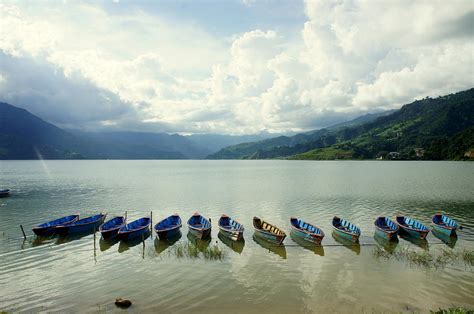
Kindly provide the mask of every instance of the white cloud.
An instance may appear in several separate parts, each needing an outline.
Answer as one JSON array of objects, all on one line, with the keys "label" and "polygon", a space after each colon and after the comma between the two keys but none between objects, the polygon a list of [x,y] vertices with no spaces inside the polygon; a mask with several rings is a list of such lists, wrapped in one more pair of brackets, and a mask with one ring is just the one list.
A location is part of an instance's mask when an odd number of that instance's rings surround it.
[{"label": "white cloud", "polygon": [[473,87],[473,31],[474,3],[469,1],[382,1],[309,1],[304,5],[307,18],[300,32],[289,37],[276,30],[251,29],[230,38],[215,38],[194,22],[163,17],[134,7],[118,12],[108,11],[100,6],[78,3],[39,5],[32,3],[1,5],[0,34],[0,99],[28,108],[53,122],[81,126],[106,125],[125,128],[186,132],[252,133],[264,129],[280,132],[312,129],[327,125],[342,117],[382,108],[393,108],[428,95],[435,96]]}]

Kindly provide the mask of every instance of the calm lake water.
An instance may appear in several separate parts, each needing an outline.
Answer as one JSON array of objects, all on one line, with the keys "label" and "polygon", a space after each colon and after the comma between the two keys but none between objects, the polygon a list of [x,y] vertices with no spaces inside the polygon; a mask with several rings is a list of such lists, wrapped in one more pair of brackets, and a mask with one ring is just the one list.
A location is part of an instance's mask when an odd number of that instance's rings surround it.
[{"label": "calm lake water", "polygon": [[[133,303],[130,312],[157,311],[161,313],[206,312],[294,313],[303,312],[421,312],[453,306],[474,307],[474,267],[458,262],[439,269],[424,268],[393,258],[376,258],[373,221],[380,215],[394,216],[402,213],[429,224],[434,213],[441,210],[463,225],[456,243],[448,246],[430,233],[427,245],[400,239],[396,249],[406,248],[435,254],[444,250],[474,249],[474,162],[394,162],[356,161],[330,162],[280,161],[0,161],[0,187],[12,188],[12,197],[0,199],[0,311],[72,311],[76,312],[119,311],[112,302],[118,297],[130,298]],[[212,219],[213,228],[211,246],[216,245],[224,251],[223,260],[178,257],[174,248],[188,242],[187,227],[183,226],[181,239],[169,247],[152,237],[145,240],[145,245],[129,246],[123,243],[107,243],[92,235],[76,238],[38,241],[31,237],[23,241],[19,225],[23,224],[29,236],[34,225],[66,214],[79,213],[84,217],[102,211],[111,216],[127,212],[130,220],[153,213],[154,223],[176,211],[185,222],[195,210]],[[321,249],[304,249],[288,235],[284,248],[276,248],[254,240],[252,222],[254,214],[261,217],[289,232],[289,216],[300,217],[322,228],[326,234]],[[330,221],[335,214],[350,220],[362,229],[361,246],[342,246],[333,238]],[[246,226],[244,245],[230,247],[218,237],[217,219],[225,212]]]}]

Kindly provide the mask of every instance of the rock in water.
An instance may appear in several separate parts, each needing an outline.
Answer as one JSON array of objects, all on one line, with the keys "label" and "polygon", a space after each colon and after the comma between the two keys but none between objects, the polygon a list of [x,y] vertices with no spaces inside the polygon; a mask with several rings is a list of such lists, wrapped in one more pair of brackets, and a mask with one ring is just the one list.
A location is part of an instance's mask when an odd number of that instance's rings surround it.
[{"label": "rock in water", "polygon": [[126,308],[130,307],[132,304],[132,302],[130,300],[121,298],[117,298],[115,301],[115,305],[119,307]]}]

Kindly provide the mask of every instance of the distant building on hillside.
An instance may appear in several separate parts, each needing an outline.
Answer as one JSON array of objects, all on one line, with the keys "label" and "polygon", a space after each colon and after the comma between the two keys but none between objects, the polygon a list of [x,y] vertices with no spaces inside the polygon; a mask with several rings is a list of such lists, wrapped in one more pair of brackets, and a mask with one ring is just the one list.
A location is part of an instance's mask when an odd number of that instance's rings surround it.
[{"label": "distant building on hillside", "polygon": [[425,150],[422,148],[416,148],[414,149],[415,151],[416,157],[421,158],[423,158]]},{"label": "distant building on hillside", "polygon": [[399,159],[400,155],[400,153],[398,152],[389,152],[387,155],[387,159],[393,159],[391,160],[398,159]]},{"label": "distant building on hillside", "polygon": [[466,157],[470,158],[474,158],[474,149],[469,149],[471,150],[466,151],[464,155]]}]

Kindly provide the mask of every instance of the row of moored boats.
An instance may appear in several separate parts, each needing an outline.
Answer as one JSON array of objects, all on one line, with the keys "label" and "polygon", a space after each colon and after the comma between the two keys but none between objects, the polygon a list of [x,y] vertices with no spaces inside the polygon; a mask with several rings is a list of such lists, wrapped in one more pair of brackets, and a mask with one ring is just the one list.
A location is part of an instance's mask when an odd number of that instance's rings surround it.
[{"label": "row of moored boats", "polygon": [[[126,240],[143,237],[150,231],[151,217],[143,217],[128,223],[126,216],[118,216],[106,221],[106,214],[100,214],[80,219],[78,215],[70,215],[38,225],[32,230],[36,235],[41,236],[64,235],[82,233],[92,231],[100,231],[104,239],[117,237],[122,240]],[[401,216],[396,216],[395,222],[386,217],[378,217],[374,222],[376,234],[389,241],[396,239],[399,233],[403,233],[418,239],[425,239],[430,229],[420,222],[409,217]],[[291,217],[290,221],[291,229],[294,235],[314,244],[320,245],[325,235],[322,229],[301,219]],[[253,224],[256,235],[268,241],[281,245],[286,237],[286,232],[272,224],[257,217],[253,217]],[[177,213],[158,222],[153,228],[160,239],[169,239],[179,235],[182,224],[181,218]],[[361,229],[349,221],[335,216],[332,221],[334,233],[342,238],[357,243],[361,234]],[[210,237],[212,225],[211,220],[196,212],[187,221],[189,232],[197,238],[202,239]],[[224,236],[234,241],[243,239],[244,226],[236,220],[226,215],[222,215],[218,222],[219,231]],[[432,217],[433,230],[447,236],[455,236],[458,225],[454,220],[443,214],[437,214]]]}]

